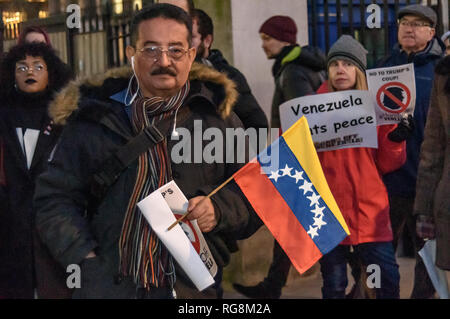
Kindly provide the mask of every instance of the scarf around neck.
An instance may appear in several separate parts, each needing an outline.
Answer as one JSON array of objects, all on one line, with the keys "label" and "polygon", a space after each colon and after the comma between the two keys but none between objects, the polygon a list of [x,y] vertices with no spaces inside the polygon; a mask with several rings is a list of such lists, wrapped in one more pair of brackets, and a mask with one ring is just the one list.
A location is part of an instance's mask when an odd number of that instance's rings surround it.
[{"label": "scarf around neck", "polygon": [[[136,180],[132,194],[129,201],[123,224],[119,242],[120,256],[120,273],[125,276],[132,276],[135,283],[139,288],[145,288],[149,290],[153,287],[162,287],[167,286],[166,278],[172,288],[176,280],[172,257],[153,231],[136,204],[157,189],[172,180],[171,164],[167,148],[167,137],[163,141],[139,156]],[[139,134],[143,129],[173,116],[183,104],[190,90],[190,84],[188,80],[177,94],[168,100],[157,97],[146,98],[142,97],[137,98],[132,106],[132,125],[135,135]]]}]

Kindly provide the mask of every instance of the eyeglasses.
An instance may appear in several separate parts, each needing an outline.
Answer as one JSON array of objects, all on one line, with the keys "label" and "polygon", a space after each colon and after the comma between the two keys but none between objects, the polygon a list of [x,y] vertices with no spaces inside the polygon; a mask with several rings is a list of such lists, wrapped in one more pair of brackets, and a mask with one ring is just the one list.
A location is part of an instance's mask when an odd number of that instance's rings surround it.
[{"label": "eyeglasses", "polygon": [[44,65],[40,64],[36,64],[31,67],[31,68],[26,65],[17,65],[16,68],[16,72],[21,73],[28,73],[30,69],[31,70],[34,72],[38,73],[44,71],[42,70],[46,70],[45,69]]},{"label": "eyeglasses", "polygon": [[153,59],[156,61],[160,59],[162,55],[163,52],[166,52],[168,57],[174,60],[179,60],[189,51],[179,46],[170,46],[166,49],[161,48],[163,47],[157,46],[148,46],[138,50],[138,51],[143,53],[146,58]]},{"label": "eyeglasses", "polygon": [[413,28],[426,27],[431,27],[431,25],[430,24],[426,22],[416,21],[400,20],[398,24],[404,27],[409,26]]}]

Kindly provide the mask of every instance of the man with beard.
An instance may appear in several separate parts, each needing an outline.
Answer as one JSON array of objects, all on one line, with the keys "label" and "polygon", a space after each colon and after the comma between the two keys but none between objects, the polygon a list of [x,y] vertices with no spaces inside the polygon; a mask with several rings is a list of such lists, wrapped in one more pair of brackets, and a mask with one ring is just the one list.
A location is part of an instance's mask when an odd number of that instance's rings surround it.
[{"label": "man with beard", "polygon": [[214,38],[214,28],[212,19],[201,9],[194,9],[192,14],[193,26],[193,44],[197,49],[196,61],[200,62],[226,74],[236,85],[239,96],[234,108],[234,111],[243,123],[246,129],[251,128],[259,129],[268,127],[267,119],[263,111],[253,95],[245,77],[241,72],[229,64],[218,49],[211,49]]}]

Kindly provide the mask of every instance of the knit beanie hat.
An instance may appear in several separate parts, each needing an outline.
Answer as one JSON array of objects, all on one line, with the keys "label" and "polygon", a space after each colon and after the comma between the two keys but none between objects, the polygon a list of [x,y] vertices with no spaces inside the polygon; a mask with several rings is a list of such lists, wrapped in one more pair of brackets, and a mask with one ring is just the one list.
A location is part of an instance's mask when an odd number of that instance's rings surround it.
[{"label": "knit beanie hat", "polygon": [[296,37],[297,35],[297,28],[295,22],[290,17],[286,16],[282,16],[278,15],[279,16],[274,16],[265,21],[260,28],[259,33],[263,33],[268,35],[278,40],[292,44],[295,44],[297,41]]},{"label": "knit beanie hat", "polygon": [[349,35],[342,35],[334,44],[329,51],[327,58],[327,68],[329,67],[330,63],[336,60],[347,60],[356,65],[360,69],[364,72],[367,67],[367,55],[368,51],[357,41]]}]

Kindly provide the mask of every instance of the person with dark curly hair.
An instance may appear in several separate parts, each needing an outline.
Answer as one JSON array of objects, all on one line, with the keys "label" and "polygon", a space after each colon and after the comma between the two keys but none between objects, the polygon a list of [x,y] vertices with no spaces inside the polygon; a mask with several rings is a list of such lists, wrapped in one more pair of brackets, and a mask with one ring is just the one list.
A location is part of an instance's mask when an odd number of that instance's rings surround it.
[{"label": "person with dark curly hair", "polygon": [[32,204],[36,177],[46,169],[48,159],[59,137],[61,129],[52,122],[47,114],[47,109],[54,94],[69,82],[72,77],[72,73],[68,66],[59,59],[54,50],[45,43],[25,43],[11,48],[2,61],[0,68],[0,141],[2,170],[0,174],[0,298],[62,298],[71,296],[71,291],[66,287],[66,271],[54,262],[48,251],[39,240],[34,225],[35,211]]}]

